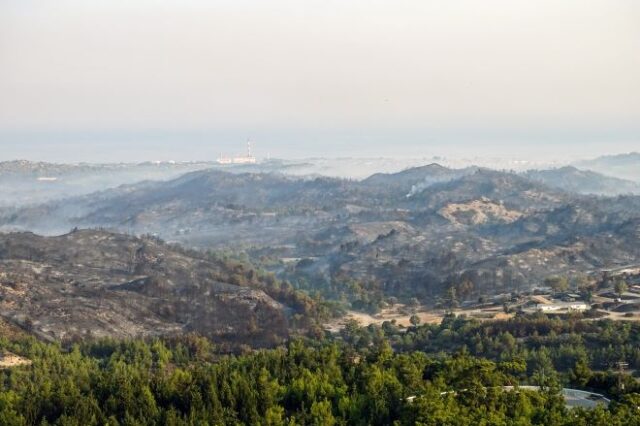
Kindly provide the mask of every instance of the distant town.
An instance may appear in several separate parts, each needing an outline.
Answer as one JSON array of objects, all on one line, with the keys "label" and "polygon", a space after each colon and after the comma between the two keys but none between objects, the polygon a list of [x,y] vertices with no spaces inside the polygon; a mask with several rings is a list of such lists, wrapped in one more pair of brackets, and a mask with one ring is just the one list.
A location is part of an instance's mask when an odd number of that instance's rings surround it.
[{"label": "distant town", "polygon": [[246,154],[229,157],[230,156],[224,156],[221,154],[217,160],[217,163],[222,165],[233,164],[256,164],[257,160],[255,156],[253,156],[251,142],[248,140]]}]

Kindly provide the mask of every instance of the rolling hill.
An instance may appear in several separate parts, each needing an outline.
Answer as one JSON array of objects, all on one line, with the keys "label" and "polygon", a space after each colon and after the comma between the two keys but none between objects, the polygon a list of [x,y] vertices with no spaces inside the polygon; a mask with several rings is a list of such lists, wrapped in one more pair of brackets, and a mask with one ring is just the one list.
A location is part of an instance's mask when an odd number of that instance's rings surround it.
[{"label": "rolling hill", "polygon": [[240,343],[249,341],[265,346],[276,343],[289,334],[288,316],[295,311],[265,293],[268,287],[252,270],[186,251],[151,238],[140,238],[103,231],[82,230],[55,237],[44,237],[29,233],[0,234],[0,311],[3,318],[49,340],[68,340],[89,336],[133,337],[184,334],[193,331],[222,343]]},{"label": "rolling hill", "polygon": [[613,155],[603,156],[590,160],[586,160],[574,163],[574,166],[580,169],[591,170],[606,175],[637,182],[640,182],[640,152],[630,152],[632,153]]},{"label": "rolling hill", "polygon": [[537,181],[549,186],[571,192],[583,194],[592,194],[610,196],[629,194],[640,194],[640,184],[629,180],[612,177],[588,170],[581,170],[575,167],[567,166],[558,169],[538,170],[531,170],[524,173],[527,178]]},{"label": "rolling hill", "polygon": [[[384,293],[406,297],[415,295],[432,302],[446,287],[465,281],[474,283],[467,297],[535,287],[551,274],[573,274],[640,260],[635,222],[640,216],[640,196],[596,197],[554,188],[528,176],[479,168],[452,170],[435,164],[394,174],[378,174],[362,181],[322,177],[304,178],[268,173],[228,173],[216,170],[196,171],[166,182],[146,182],[38,206],[3,212],[0,216],[0,224],[4,230],[33,230],[44,233],[62,233],[73,227],[101,227],[140,234],[151,234],[192,247],[204,249],[220,248],[244,251],[256,258],[284,259],[313,258],[312,264],[291,279],[334,286],[352,279],[369,283]],[[275,267],[274,271],[284,274],[286,269]]]}]

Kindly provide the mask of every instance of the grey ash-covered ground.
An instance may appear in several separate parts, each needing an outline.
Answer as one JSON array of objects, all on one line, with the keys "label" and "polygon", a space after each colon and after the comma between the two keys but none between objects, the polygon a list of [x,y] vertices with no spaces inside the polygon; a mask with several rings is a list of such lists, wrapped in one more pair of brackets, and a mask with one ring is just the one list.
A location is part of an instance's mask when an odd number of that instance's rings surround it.
[{"label": "grey ash-covered ground", "polygon": [[289,309],[258,289],[224,282],[230,276],[217,262],[193,256],[153,239],[144,239],[102,231],[83,230],[56,237],[43,237],[28,233],[0,234],[0,312],[2,317],[46,339],[65,340],[89,336],[134,337],[196,332],[222,342],[253,341],[259,346],[273,344],[287,335]]}]

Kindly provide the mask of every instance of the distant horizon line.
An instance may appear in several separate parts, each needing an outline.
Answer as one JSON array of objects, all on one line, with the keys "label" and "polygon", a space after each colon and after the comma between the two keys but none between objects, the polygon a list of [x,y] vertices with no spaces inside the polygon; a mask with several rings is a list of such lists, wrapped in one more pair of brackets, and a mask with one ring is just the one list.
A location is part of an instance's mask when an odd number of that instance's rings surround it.
[{"label": "distant horizon line", "polygon": [[[317,155],[285,158],[277,156],[254,156],[261,162],[294,162],[314,160],[426,160],[435,162],[445,160],[471,160],[475,159],[484,160],[506,160],[524,163],[541,163],[558,164],[569,160],[551,160],[527,159],[511,156],[502,156],[490,155],[484,156],[475,154],[466,156],[448,155],[416,155],[396,156],[382,155],[360,156],[349,155],[329,156],[321,156]],[[57,165],[132,165],[155,164],[213,164],[230,167],[248,166],[246,164],[219,164],[216,158],[201,160],[194,159],[190,160],[138,160],[126,161],[122,160],[90,161],[70,161],[66,162],[31,159],[24,157],[16,157],[8,159],[0,159],[0,164],[25,162],[34,164],[39,163]],[[586,161],[604,158],[639,155],[640,151],[631,151],[617,152],[589,157]],[[585,161],[585,159],[575,157],[572,161]]]}]

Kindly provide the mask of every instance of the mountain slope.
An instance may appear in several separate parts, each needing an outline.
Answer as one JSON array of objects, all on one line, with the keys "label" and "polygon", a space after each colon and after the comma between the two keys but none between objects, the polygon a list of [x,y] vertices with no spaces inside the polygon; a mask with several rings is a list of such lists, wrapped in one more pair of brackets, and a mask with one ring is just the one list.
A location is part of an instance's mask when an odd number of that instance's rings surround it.
[{"label": "mountain slope", "polygon": [[223,263],[192,255],[153,239],[144,239],[101,231],[84,230],[56,237],[42,237],[30,233],[0,234],[0,312],[3,317],[46,338],[57,339],[71,339],[84,335],[116,337],[178,334],[193,331],[220,341],[239,342],[251,340],[261,345],[272,344],[287,335],[287,308],[259,289],[238,285],[245,271],[229,272]]},{"label": "mountain slope", "polygon": [[446,182],[456,179],[474,172],[478,168],[454,169],[450,169],[435,163],[423,166],[410,168],[396,173],[376,173],[361,181],[366,186],[392,187],[396,190],[406,191],[408,197],[414,195],[430,186],[437,183]]},{"label": "mountain slope", "polygon": [[[314,259],[302,276],[295,276],[296,283],[328,282],[327,287],[335,288],[352,279],[367,283],[382,293],[406,297],[417,295],[430,301],[448,286],[466,280],[474,283],[474,295],[528,288],[539,284],[549,274],[576,274],[580,269],[593,270],[608,265],[640,261],[637,236],[633,223],[640,217],[640,196],[606,198],[576,194],[554,188],[521,175],[484,169],[469,170],[456,177],[456,172],[434,164],[396,174],[381,174],[364,181],[323,178],[298,178],[262,173],[233,174],[212,170],[193,172],[168,182],[148,182],[6,213],[0,217],[0,226],[44,232],[65,231],[73,227],[103,227],[140,234],[150,233],[194,247],[241,250],[257,258],[267,258],[276,266],[301,258]],[[429,176],[441,178],[406,197],[412,187],[425,182]],[[275,272],[284,273],[285,267],[274,266]]]},{"label": "mountain slope", "polygon": [[586,160],[574,163],[577,168],[582,169],[591,170],[606,175],[637,182],[640,182],[640,152],[630,152],[632,153],[603,156],[590,160]]},{"label": "mountain slope", "polygon": [[175,178],[187,172],[211,167],[210,163],[203,162],[195,163],[187,162],[183,163],[167,162],[131,164],[61,164],[19,160],[15,161],[0,162],[0,206],[17,206],[32,205],[91,193],[97,191],[151,179],[158,180]]},{"label": "mountain slope", "polygon": [[546,170],[531,170],[524,173],[527,178],[540,182],[549,186],[571,192],[583,194],[610,195],[635,194],[640,194],[640,184],[632,181],[612,177],[588,170],[580,170],[572,166],[562,167],[562,168]]}]

